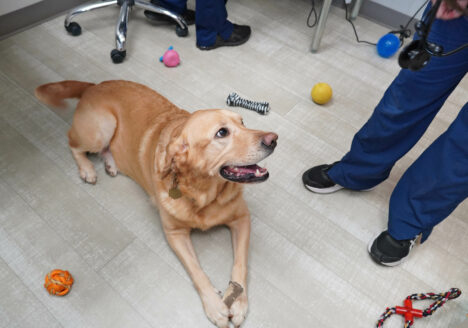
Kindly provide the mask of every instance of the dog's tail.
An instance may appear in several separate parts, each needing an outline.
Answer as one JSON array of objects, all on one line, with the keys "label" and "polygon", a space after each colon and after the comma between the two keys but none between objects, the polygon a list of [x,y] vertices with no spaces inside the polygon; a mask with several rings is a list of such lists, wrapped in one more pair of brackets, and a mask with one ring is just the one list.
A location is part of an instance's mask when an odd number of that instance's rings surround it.
[{"label": "dog's tail", "polygon": [[67,106],[63,99],[72,98],[80,98],[86,89],[96,84],[92,83],[84,82],[68,80],[59,82],[45,84],[40,86],[35,89],[35,94],[38,99],[42,102],[52,107],[64,108]]}]

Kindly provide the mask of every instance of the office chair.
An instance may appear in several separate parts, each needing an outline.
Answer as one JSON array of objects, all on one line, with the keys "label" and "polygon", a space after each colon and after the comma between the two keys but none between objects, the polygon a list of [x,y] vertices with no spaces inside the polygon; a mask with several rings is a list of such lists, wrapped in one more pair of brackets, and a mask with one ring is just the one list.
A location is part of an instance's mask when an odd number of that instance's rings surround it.
[{"label": "office chair", "polygon": [[105,0],[86,4],[84,4],[73,9],[67,14],[64,24],[68,33],[74,36],[77,36],[81,34],[81,26],[77,23],[72,21],[73,18],[78,15],[89,11],[114,5],[120,6],[120,12],[116,28],[116,49],[112,50],[110,55],[113,62],[116,63],[120,63],[125,59],[126,53],[125,42],[126,44],[127,27],[129,15],[129,11],[135,6],[155,13],[162,14],[171,18],[176,22],[176,34],[181,37],[188,36],[188,28],[186,23],[182,17],[166,9],[145,1],[139,0]]}]

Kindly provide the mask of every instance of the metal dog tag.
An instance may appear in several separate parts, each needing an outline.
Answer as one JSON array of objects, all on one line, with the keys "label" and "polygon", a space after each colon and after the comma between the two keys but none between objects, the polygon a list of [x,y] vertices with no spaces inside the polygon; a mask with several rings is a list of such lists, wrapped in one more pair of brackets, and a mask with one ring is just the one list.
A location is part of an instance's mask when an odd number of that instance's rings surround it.
[{"label": "metal dog tag", "polygon": [[181,197],[182,195],[182,194],[179,188],[175,187],[172,187],[169,191],[169,196],[173,199],[177,199]]}]

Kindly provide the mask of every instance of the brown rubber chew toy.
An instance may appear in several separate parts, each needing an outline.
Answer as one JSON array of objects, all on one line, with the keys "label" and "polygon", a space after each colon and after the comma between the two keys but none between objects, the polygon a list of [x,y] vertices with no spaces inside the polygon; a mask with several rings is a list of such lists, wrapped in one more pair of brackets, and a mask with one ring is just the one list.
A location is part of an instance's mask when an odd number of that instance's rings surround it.
[{"label": "brown rubber chew toy", "polygon": [[230,281],[227,289],[223,297],[223,301],[229,309],[239,295],[243,292],[243,288],[239,283]]},{"label": "brown rubber chew toy", "polygon": [[62,296],[66,295],[69,291],[74,281],[72,275],[67,271],[56,269],[48,273],[45,277],[45,281],[44,286],[51,295]]}]

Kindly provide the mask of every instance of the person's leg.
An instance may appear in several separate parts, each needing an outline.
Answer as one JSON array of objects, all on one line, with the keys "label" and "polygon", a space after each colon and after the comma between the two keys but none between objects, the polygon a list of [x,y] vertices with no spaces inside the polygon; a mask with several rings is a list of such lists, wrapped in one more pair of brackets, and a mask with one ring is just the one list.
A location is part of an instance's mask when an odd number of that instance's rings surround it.
[{"label": "person's leg", "polygon": [[227,16],[228,16],[224,0],[196,0],[196,14],[195,18],[197,39],[197,46],[212,46],[216,41],[218,34],[222,38],[226,40],[231,36],[233,29],[233,24],[227,20]]},{"label": "person's leg", "polygon": [[397,240],[405,240],[413,238],[422,232],[422,241],[426,240],[433,228],[450,214],[462,201],[468,197],[468,103],[466,103],[453,123],[411,166],[402,177],[393,191],[390,201],[388,229],[389,234]]},{"label": "person's leg", "polygon": [[468,103],[466,103],[453,123],[411,166],[401,178],[392,194],[390,203],[388,229],[372,240],[369,244],[368,250],[372,258],[378,263],[389,266],[397,265],[407,258],[413,246],[418,235],[422,234],[422,243],[426,240],[434,227],[448,216],[468,195]]},{"label": "person's leg", "polygon": [[[333,182],[349,189],[361,190],[370,188],[378,184],[387,178],[395,162],[411,149],[423,134],[434,117],[452,91],[467,72],[468,60],[468,49],[447,57],[432,57],[428,65],[424,68],[416,72],[403,69],[389,87],[369,120],[354,137],[350,151],[344,156],[342,160],[331,168],[327,173]],[[428,40],[443,45],[446,52],[468,42],[468,20],[462,16],[459,20],[447,21],[435,20]]]}]

